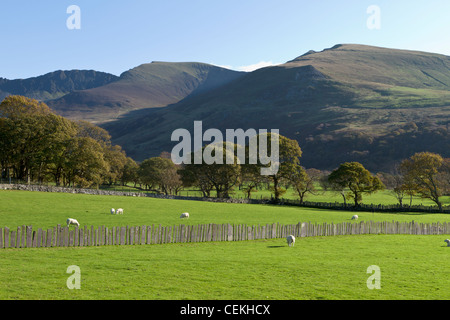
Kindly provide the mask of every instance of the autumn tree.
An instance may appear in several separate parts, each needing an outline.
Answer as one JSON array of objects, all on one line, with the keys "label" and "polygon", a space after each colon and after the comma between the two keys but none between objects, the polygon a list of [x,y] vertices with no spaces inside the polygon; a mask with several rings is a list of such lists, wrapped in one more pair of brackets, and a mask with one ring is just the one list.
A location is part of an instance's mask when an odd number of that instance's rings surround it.
[{"label": "autumn tree", "polygon": [[26,179],[29,183],[34,173],[38,180],[41,180],[47,166],[59,156],[61,148],[67,140],[75,131],[73,124],[69,121],[52,113],[49,107],[43,103],[20,96],[7,96],[0,105],[0,147],[2,151],[0,158],[3,166],[13,170],[17,179]]},{"label": "autumn tree", "polygon": [[103,148],[99,142],[89,137],[74,137],[70,142],[65,152],[64,157],[65,165],[63,171],[63,182],[65,186],[73,186],[77,185],[84,187],[98,186],[103,182],[103,178],[110,168],[104,157]]},{"label": "autumn tree", "polygon": [[103,181],[114,182],[120,178],[126,158],[125,154],[119,146],[113,146],[107,131],[85,121],[74,122],[53,113],[47,105],[41,102],[21,96],[7,96],[0,105],[0,162],[3,176],[13,176],[18,179],[26,179],[29,184],[32,180],[42,182],[52,180],[58,185],[62,184],[66,186],[79,185],[84,187],[101,184]]},{"label": "autumn tree", "polygon": [[[300,158],[302,155],[302,151],[296,140],[292,140],[275,133],[262,133],[256,137],[259,148],[261,146],[260,139],[264,139],[267,147],[267,157],[274,159],[278,156],[278,160],[277,163],[271,163],[261,167],[266,167],[275,165],[277,170],[271,174],[267,175],[267,177],[273,185],[270,187],[274,195],[275,202],[278,202],[281,197],[286,191],[282,186],[282,184],[287,182],[290,175],[294,174],[300,164]],[[272,150],[273,144],[272,142],[278,140],[278,155],[272,154],[276,150]],[[261,152],[260,148],[257,152]]]},{"label": "autumn tree", "polygon": [[121,183],[123,186],[130,182],[134,182],[134,187],[136,187],[138,182],[139,182],[139,176],[138,174],[139,166],[132,158],[128,157],[127,157],[124,165],[122,171],[123,169],[121,176]]},{"label": "autumn tree", "polygon": [[152,157],[154,158],[147,159],[142,162],[139,169],[138,174],[141,180],[146,186],[159,191],[167,195],[172,194],[177,194],[182,187],[182,181],[180,176],[178,173],[178,166],[173,163],[171,159],[164,158],[158,157]]},{"label": "autumn tree", "polygon": [[384,189],[384,186],[378,177],[374,176],[361,164],[357,162],[346,162],[348,163],[341,164],[339,168],[335,170],[329,175],[328,180],[331,184],[336,185],[347,190],[348,190],[347,195],[349,198],[354,200],[355,207],[359,206],[362,201],[362,196],[365,194],[371,194],[379,190]]},{"label": "autumn tree", "polygon": [[436,203],[440,211],[442,211],[442,206],[441,197],[449,191],[448,179],[446,173],[448,173],[447,164],[447,160],[445,160],[438,154],[427,152],[422,152],[415,154],[401,163],[401,167],[405,174],[405,179],[410,182],[417,194],[424,198],[429,199]]}]

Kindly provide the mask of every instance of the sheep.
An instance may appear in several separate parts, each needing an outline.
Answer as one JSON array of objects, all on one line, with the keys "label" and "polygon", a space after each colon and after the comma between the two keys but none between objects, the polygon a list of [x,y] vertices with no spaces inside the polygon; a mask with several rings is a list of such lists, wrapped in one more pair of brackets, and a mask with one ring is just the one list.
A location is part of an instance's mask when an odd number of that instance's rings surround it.
[{"label": "sheep", "polygon": [[295,243],[295,237],[292,235],[288,235],[286,239],[287,239],[287,243],[290,248],[292,244],[293,247]]},{"label": "sheep", "polygon": [[71,225],[75,225],[79,227],[80,225],[78,221],[75,219],[69,218],[66,220],[67,224],[67,228],[68,227]]},{"label": "sheep", "polygon": [[354,220],[358,220],[359,216],[358,218],[358,215],[355,215],[350,219]]},{"label": "sheep", "polygon": [[186,213],[182,213],[180,217],[181,219],[188,218],[189,218],[189,213],[185,212]]},{"label": "sheep", "polygon": [[443,241],[447,243],[447,247],[450,247],[450,240],[449,239],[445,239],[447,240]]},{"label": "sheep", "polygon": [[110,212],[113,216],[115,214],[115,210],[113,207],[110,211]]},{"label": "sheep", "polygon": [[124,209],[120,208],[116,210],[116,214],[123,214],[123,210]]}]

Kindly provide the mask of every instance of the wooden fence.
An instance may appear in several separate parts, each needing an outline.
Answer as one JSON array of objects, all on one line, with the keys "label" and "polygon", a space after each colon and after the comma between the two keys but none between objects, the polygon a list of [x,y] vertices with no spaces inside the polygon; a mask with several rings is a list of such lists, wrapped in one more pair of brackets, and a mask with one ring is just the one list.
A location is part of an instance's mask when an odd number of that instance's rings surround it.
[{"label": "wooden fence", "polygon": [[48,230],[39,229],[35,230],[30,226],[19,226],[16,231],[8,228],[0,228],[0,248],[80,247],[91,246],[124,245],[142,245],[176,243],[185,243],[219,241],[239,241],[265,239],[281,239],[291,234],[297,237],[332,236],[343,235],[378,234],[398,234],[431,235],[450,234],[450,223],[439,223],[426,224],[414,222],[385,222],[364,221],[356,223],[346,222],[336,224],[325,223],[321,224],[301,223],[290,225],[272,224],[252,226],[243,225],[217,224],[160,226],[114,227],[109,228],[104,226],[94,227],[65,227],[58,226]]}]

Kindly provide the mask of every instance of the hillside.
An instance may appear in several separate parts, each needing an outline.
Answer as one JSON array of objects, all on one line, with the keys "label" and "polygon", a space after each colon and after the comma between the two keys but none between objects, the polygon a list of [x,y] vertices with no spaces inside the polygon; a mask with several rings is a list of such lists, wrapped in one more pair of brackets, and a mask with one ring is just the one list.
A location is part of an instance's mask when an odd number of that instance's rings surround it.
[{"label": "hillside", "polygon": [[41,76],[25,79],[19,79],[11,80],[0,78],[0,101],[9,95],[20,95],[35,99],[42,101],[46,101],[59,98],[76,90],[83,90],[105,85],[117,80],[119,78],[111,74],[89,70],[75,70],[65,71],[59,70]]},{"label": "hillside", "polygon": [[155,62],[144,64],[123,73],[118,80],[106,85],[86,90],[73,92],[53,101],[49,101],[48,105],[56,112],[71,119],[82,119],[99,123],[111,121],[131,111],[148,108],[157,108],[176,103],[189,96],[210,90],[239,78],[243,73],[225,69],[202,63],[178,63]]},{"label": "hillside", "polygon": [[192,129],[194,120],[203,120],[204,131],[208,128],[229,129],[238,128],[279,129],[282,135],[298,140],[304,152],[302,162],[304,166],[331,170],[343,161],[360,161],[372,170],[386,169],[396,162],[418,151],[434,151],[448,157],[450,148],[448,126],[450,115],[450,57],[429,53],[347,44],[338,45],[320,52],[310,52],[282,65],[260,69],[245,75],[227,84],[159,110],[142,110],[134,116],[132,112],[125,118],[103,125],[111,133],[114,142],[122,145],[129,155],[139,161],[164,151],[170,151],[174,144],[170,140],[171,133],[178,128]]}]

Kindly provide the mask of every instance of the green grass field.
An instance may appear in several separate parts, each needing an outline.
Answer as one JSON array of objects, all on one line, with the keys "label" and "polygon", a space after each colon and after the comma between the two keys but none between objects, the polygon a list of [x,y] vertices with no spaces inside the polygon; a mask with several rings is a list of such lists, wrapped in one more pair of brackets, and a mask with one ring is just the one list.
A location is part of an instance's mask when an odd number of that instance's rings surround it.
[{"label": "green grass field", "polygon": [[[394,194],[391,190],[383,190],[370,195],[363,195],[363,204],[375,204],[392,205],[399,204]],[[341,195],[331,191],[322,191],[318,185],[317,190],[314,194],[308,193],[304,201],[317,202],[333,202],[343,203],[343,199]],[[102,189],[114,191],[137,192],[146,192],[129,186],[103,186]],[[252,194],[251,199],[270,199],[272,194],[268,189],[263,189],[253,193]],[[417,196],[414,196],[412,200],[412,205],[436,206],[436,204],[429,199],[424,199]],[[192,188],[188,188],[180,191],[178,195],[183,196],[202,197],[202,192]],[[243,190],[240,190],[236,187],[230,196],[234,198],[246,198],[246,195]],[[291,187],[283,196],[283,198],[293,200],[298,198],[298,196]],[[450,196],[445,196],[440,199],[444,205],[450,205]],[[402,200],[405,205],[409,205],[410,202],[409,195]],[[216,193],[212,191],[210,196],[215,197]]]},{"label": "green grass field", "polygon": [[[11,249],[0,250],[0,299],[43,299],[48,300],[69,299],[234,300],[342,300],[347,299],[370,300],[439,299],[446,300],[450,299],[450,279],[447,274],[450,251],[444,244],[445,236],[373,235],[316,237],[298,239],[294,247],[288,248],[284,239],[233,242],[69,248]],[[335,222],[350,221],[351,212],[259,205],[233,204],[142,198],[14,191],[0,191],[0,227],[14,228],[20,225],[31,225],[35,228],[50,228],[63,223],[67,217],[77,218],[82,225],[126,226],[160,224],[164,225],[218,223],[244,223],[249,224],[315,222]],[[436,214],[389,214],[360,212],[360,220],[387,221],[450,222],[450,215]],[[81,290],[69,290],[65,284],[70,274],[66,274],[67,266],[78,265],[81,271]],[[366,283],[368,278],[367,267],[377,265],[381,270],[381,290],[368,290]],[[111,207],[126,209],[124,216],[113,216],[108,213]],[[192,218],[180,222],[179,215],[187,210]]]},{"label": "green grass field", "polygon": [[[45,229],[54,227],[58,224],[64,225],[67,218],[76,218],[82,225],[93,226],[104,225],[108,227],[117,226],[161,225],[166,226],[173,226],[181,223],[179,218],[181,213],[190,212],[190,219],[181,222],[192,225],[212,223],[220,224],[224,223],[253,225],[273,223],[294,224],[301,222],[321,222],[337,223],[350,220],[353,213],[345,211],[337,211],[289,206],[233,204],[183,200],[170,200],[140,197],[100,196],[77,194],[29,192],[23,191],[0,191],[0,226],[12,228],[23,225],[32,225],[34,229],[41,228]],[[381,213],[359,212],[360,220],[385,221],[415,221],[427,223],[439,221],[444,222],[450,221],[450,215],[444,214],[398,213]],[[124,208],[125,215],[110,215],[110,208]]]},{"label": "green grass field", "polygon": [[[91,299],[234,300],[287,300],[348,299],[352,300],[381,299],[437,299],[448,300],[450,296],[450,280],[447,269],[450,251],[443,241],[442,236],[350,236],[307,238],[299,239],[294,247],[287,247],[283,240],[213,243],[177,244],[125,247],[100,247],[55,249],[5,250],[0,253],[0,299]],[[81,273],[81,290],[69,290],[65,284],[69,275],[65,272],[70,265],[79,265]],[[366,283],[369,276],[366,269],[372,265],[380,266],[381,273],[381,290],[369,290]]]}]

